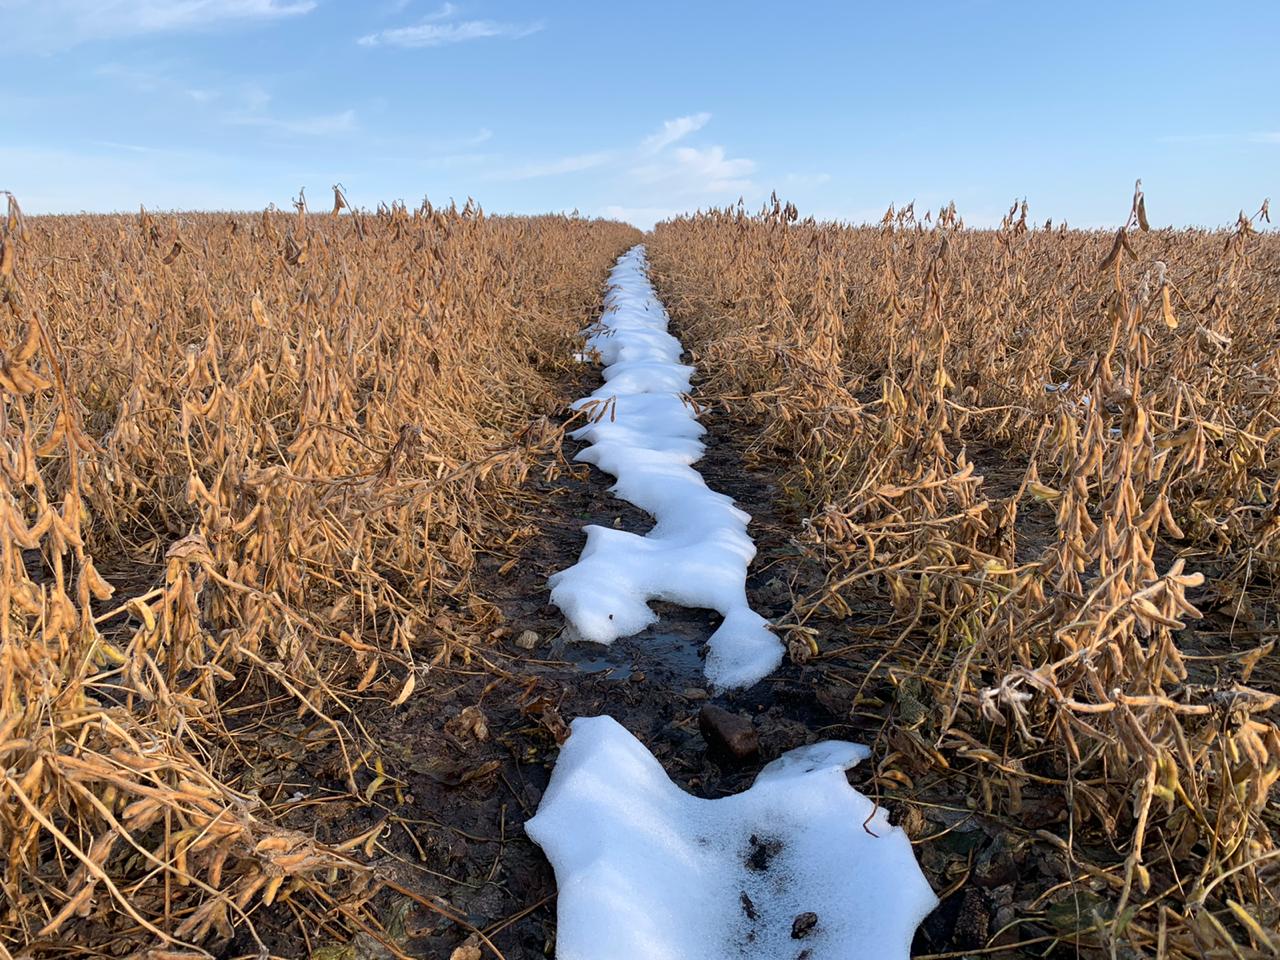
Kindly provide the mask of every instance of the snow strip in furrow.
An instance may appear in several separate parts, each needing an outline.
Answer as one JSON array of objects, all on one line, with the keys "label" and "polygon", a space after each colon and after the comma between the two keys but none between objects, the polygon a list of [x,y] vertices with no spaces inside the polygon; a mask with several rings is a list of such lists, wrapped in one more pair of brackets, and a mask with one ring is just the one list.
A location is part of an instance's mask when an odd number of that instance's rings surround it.
[{"label": "snow strip in furrow", "polygon": [[681,364],[681,342],[667,332],[668,316],[647,278],[643,245],[623,255],[614,267],[599,330],[587,342],[605,362],[604,385],[575,406],[595,405],[597,417],[571,435],[590,442],[575,458],[593,464],[617,479],[610,492],[654,516],[656,525],[644,535],[593,525],[585,527],[587,542],[577,564],[550,577],[552,603],[560,608],[582,639],[603,644],[638,632],[657,619],[647,602],[656,599],[718,611],[724,620],[710,638],[704,674],[717,689],[749,686],[772,672],[781,662],[783,647],[764,619],[749,608],[744,581],[756,548],[746,531],[751,516],[735,507],[731,498],[710,490],[693,466],[706,449],[699,439],[705,431],[687,398],[693,367]]},{"label": "snow strip in furrow", "polygon": [[675,786],[649,751],[611,717],[575,719],[535,818],[526,823],[526,834],[543,848],[554,868],[558,887],[556,953],[558,960],[907,960],[915,928],[937,902],[915,859],[907,836],[867,799],[849,786],[844,771],[869,755],[861,745],[831,740],[795,750],[766,765],[746,792],[712,801],[693,797]]}]

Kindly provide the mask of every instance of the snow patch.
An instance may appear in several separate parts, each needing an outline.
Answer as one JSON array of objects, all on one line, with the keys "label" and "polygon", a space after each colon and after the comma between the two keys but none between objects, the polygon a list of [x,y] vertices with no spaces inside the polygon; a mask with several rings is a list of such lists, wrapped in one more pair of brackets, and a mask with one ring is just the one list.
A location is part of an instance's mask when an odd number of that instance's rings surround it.
[{"label": "snow patch", "polygon": [[746,687],[771,673],[780,664],[784,648],[765,620],[749,608],[745,590],[746,569],[757,551],[746,531],[750,518],[725,495],[711,491],[693,466],[706,449],[700,439],[705,431],[688,396],[693,368],[679,362],[683,350],[679,340],[667,332],[668,315],[648,280],[643,245],[623,255],[614,267],[599,329],[587,342],[606,364],[604,385],[575,406],[591,406],[597,419],[571,434],[590,443],[576,456],[617,478],[610,492],[653,515],[657,523],[645,536],[591,524],[584,529],[588,540],[577,564],[550,577],[551,597],[583,639],[604,644],[638,632],[657,620],[647,603],[656,599],[719,611],[724,621],[710,638],[705,675],[716,688]]},{"label": "snow patch", "polygon": [[869,755],[861,745],[829,741],[792,751],[765,767],[747,792],[715,800],[692,797],[673,784],[650,752],[611,717],[575,719],[535,818],[526,823],[527,835],[542,847],[554,867],[558,887],[557,960],[794,960],[907,959],[914,929],[937,903],[915,860],[908,838],[871,801],[850,787],[843,772]]}]

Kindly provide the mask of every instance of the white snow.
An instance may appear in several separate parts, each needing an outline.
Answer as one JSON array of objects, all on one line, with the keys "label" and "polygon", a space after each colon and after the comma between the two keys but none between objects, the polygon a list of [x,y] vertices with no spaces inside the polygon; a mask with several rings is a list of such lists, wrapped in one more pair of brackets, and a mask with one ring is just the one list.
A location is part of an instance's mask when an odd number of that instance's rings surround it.
[{"label": "white snow", "polygon": [[[694,797],[675,786],[645,747],[610,717],[575,719],[536,816],[526,824],[526,833],[541,846],[554,867],[558,888],[557,959],[564,960],[887,960],[907,959],[914,929],[937,902],[917,864],[907,836],[847,782],[844,772],[869,754],[861,745],[829,741],[792,751],[765,767],[747,792],[711,801]],[[807,937],[793,938],[793,923],[804,913],[815,913],[818,920]]]},{"label": "white snow", "polygon": [[577,564],[550,577],[551,601],[560,608],[582,639],[604,644],[638,632],[658,618],[646,604],[654,599],[719,611],[724,620],[710,638],[704,674],[716,688],[749,686],[772,672],[782,660],[783,645],[746,601],[745,578],[756,547],[746,532],[750,517],[724,495],[711,491],[693,466],[706,449],[699,439],[705,431],[687,397],[693,368],[679,363],[683,346],[667,332],[668,316],[648,280],[643,246],[637,246],[621,257],[612,272],[600,328],[587,342],[605,362],[604,385],[576,406],[596,405],[597,420],[572,434],[590,443],[575,459],[594,464],[617,479],[610,492],[653,515],[657,524],[645,535],[592,525],[586,527],[587,542]]}]

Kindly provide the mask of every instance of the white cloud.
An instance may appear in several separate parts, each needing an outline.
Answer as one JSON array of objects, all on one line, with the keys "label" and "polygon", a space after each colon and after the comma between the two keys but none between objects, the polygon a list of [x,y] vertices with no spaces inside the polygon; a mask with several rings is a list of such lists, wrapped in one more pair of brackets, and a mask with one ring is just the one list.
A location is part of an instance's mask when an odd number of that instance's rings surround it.
[{"label": "white cloud", "polygon": [[159,33],[198,30],[229,23],[273,21],[303,15],[315,9],[316,0],[37,0],[0,0],[0,9],[10,44],[29,46],[45,51],[69,48],[83,42]]},{"label": "white cloud", "polygon": [[711,198],[723,198],[727,195],[748,193],[755,187],[749,176],[756,170],[756,163],[752,159],[728,157],[723,146],[714,145],[707,147],[680,147],[660,153],[657,157],[633,168],[630,175],[638,182],[659,187],[672,196],[707,196]]},{"label": "white cloud", "polygon": [[673,195],[723,194],[743,192],[754,186],[748,178],[757,166],[752,159],[727,157],[724,147],[716,145],[701,148],[684,146],[672,147],[679,141],[704,127],[711,119],[710,113],[698,113],[665,121],[661,127],[632,148],[583,153],[497,172],[490,179],[503,180],[519,180],[573,173],[614,164],[633,182],[658,185]]},{"label": "white cloud", "polygon": [[458,8],[453,3],[447,3],[414,25],[387,29],[362,36],[356,41],[359,45],[372,47],[383,45],[414,49],[437,47],[479,39],[498,38],[518,39],[540,31],[543,27],[542,22],[516,23],[480,19],[466,20],[453,20]]},{"label": "white cloud", "polygon": [[522,180],[580,172],[602,166],[611,160],[616,155],[611,150],[563,157],[559,159],[539,164],[534,164],[500,172],[494,175],[493,179],[504,180]]},{"label": "white cloud", "polygon": [[755,161],[744,158],[728,158],[722,145],[705,148],[681,147],[675,151],[678,174],[687,178],[699,188],[715,192],[736,191],[749,188],[751,184],[747,178],[756,168]]},{"label": "white cloud", "polygon": [[237,95],[238,106],[223,113],[219,118],[223,123],[236,126],[260,128],[281,133],[305,136],[332,136],[354,132],[359,128],[356,111],[351,108],[327,114],[295,115],[288,111],[272,110],[273,96],[263,88],[251,84],[242,88]]},{"label": "white cloud", "polygon": [[243,20],[273,20],[310,13],[316,6],[315,0],[98,0],[85,3],[72,1],[73,6],[90,8],[103,20],[107,16],[119,20],[136,32],[155,32],[193,28],[226,21]]},{"label": "white cloud", "polygon": [[258,127],[293,134],[308,136],[330,136],[353,132],[358,128],[356,113],[352,108],[337,113],[300,117],[281,117],[255,113],[235,114],[227,117],[227,122],[237,125]]},{"label": "white cloud", "polygon": [[762,193],[751,177],[757,166],[753,159],[730,156],[724,146],[676,146],[678,142],[703,129],[711,119],[711,114],[703,112],[666,120],[661,127],[630,147],[581,153],[550,160],[492,171],[486,179],[511,181],[563,175],[599,169],[615,202],[597,208],[612,216],[645,226],[676,213],[675,203],[685,204],[684,209],[722,205],[742,195],[754,200]]},{"label": "white cloud", "polygon": [[704,112],[665,121],[661,129],[643,140],[642,150],[647,153],[656,153],[705,126],[711,119],[711,113]]},{"label": "white cloud", "polygon": [[[731,156],[723,145],[676,145],[680,141],[704,128],[712,117],[707,113],[698,113],[666,121],[659,130],[644,139],[632,156],[630,165],[616,189],[619,202],[605,208],[608,214],[648,229],[655,222],[691,209],[721,206],[743,196],[754,202],[763,193],[751,177],[757,170],[757,163],[750,158]],[[662,206],[653,205],[656,199]]]}]

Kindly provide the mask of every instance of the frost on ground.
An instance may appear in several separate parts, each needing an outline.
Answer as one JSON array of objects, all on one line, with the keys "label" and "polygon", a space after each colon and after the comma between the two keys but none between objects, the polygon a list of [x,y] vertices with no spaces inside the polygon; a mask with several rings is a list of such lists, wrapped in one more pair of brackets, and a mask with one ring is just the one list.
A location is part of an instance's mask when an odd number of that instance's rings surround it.
[{"label": "frost on ground", "polygon": [[587,543],[577,564],[550,577],[551,597],[583,639],[604,644],[638,632],[657,619],[647,602],[655,599],[719,611],[724,621],[710,638],[705,674],[714,687],[727,688],[752,685],[780,664],[784,647],[746,600],[745,577],[756,548],[746,531],[750,516],[734,506],[730,497],[711,491],[693,466],[705,450],[699,439],[704,431],[686,397],[693,368],[679,362],[683,346],[667,332],[668,316],[646,276],[643,246],[637,246],[621,257],[612,272],[600,329],[588,342],[606,364],[603,386],[576,405],[594,405],[597,420],[572,435],[591,444],[576,456],[616,477],[611,492],[653,515],[657,523],[645,536],[595,525],[586,527]]},{"label": "frost on ground", "polygon": [[914,858],[908,838],[866,798],[850,787],[843,772],[869,755],[864,746],[830,740],[790,752],[763,768],[750,790],[714,801],[692,797],[673,784],[650,752],[611,717],[575,719],[536,816],[526,824],[526,833],[543,848],[555,870],[558,889],[557,960],[891,960],[908,957],[914,928],[937,903]]}]

